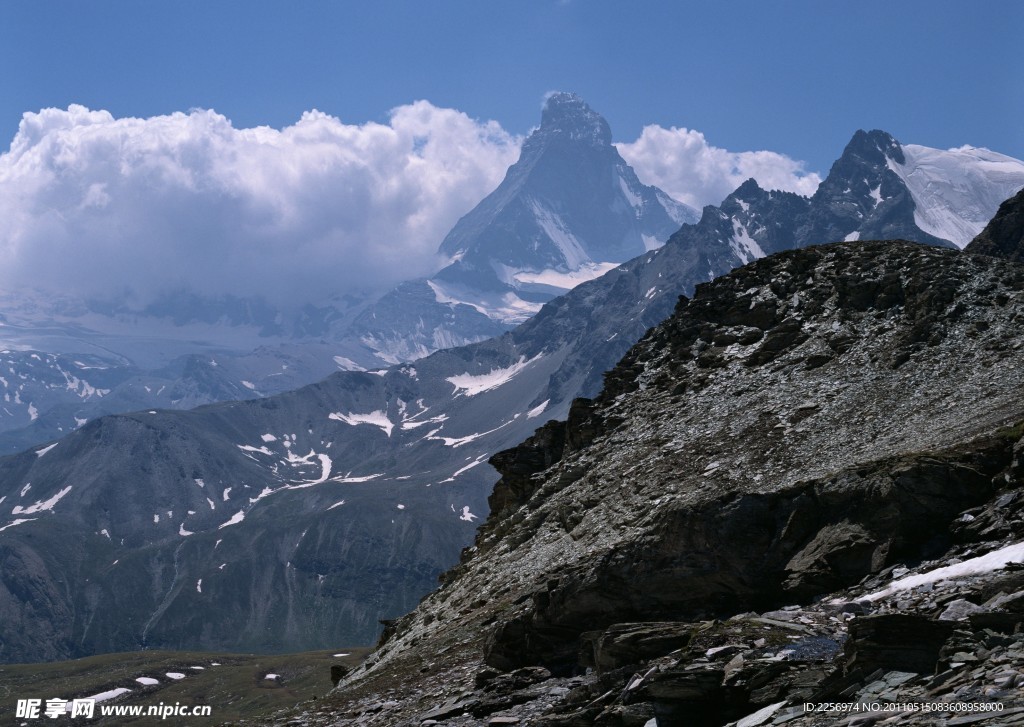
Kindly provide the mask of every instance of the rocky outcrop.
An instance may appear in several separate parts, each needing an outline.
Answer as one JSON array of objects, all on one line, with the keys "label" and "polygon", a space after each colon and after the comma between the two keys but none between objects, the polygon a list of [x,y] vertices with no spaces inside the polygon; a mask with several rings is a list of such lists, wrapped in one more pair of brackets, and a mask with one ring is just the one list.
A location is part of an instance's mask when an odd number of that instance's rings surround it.
[{"label": "rocky outcrop", "polygon": [[1016,440],[1011,436],[996,436],[972,444],[966,451],[952,450],[885,460],[844,470],[830,477],[770,493],[723,494],[697,507],[670,509],[652,519],[642,538],[624,544],[598,561],[566,571],[533,593],[529,608],[512,618],[499,620],[485,646],[484,661],[505,670],[538,663],[562,674],[576,670],[583,629],[616,622],[674,617],[703,618],[808,599],[858,581],[897,560],[918,560],[951,544],[950,535],[941,536],[958,513],[987,499],[997,488],[996,479],[1008,470]]},{"label": "rocky outcrop", "polygon": [[1004,258],[1017,262],[1024,262],[1024,189],[1001,204],[996,215],[981,233],[965,248],[965,252]]},{"label": "rocky outcrop", "polygon": [[[415,724],[426,717],[459,726],[502,717],[540,725],[600,725],[761,724],[780,718],[798,724],[819,723],[793,710],[804,702],[889,698],[889,694],[948,696],[935,673],[956,690],[1012,705],[1011,692],[997,685],[956,670],[996,657],[1006,680],[1020,671],[1016,638],[987,634],[1017,623],[999,603],[1015,604],[1016,572],[993,566],[999,553],[1016,553],[1024,405],[1019,395],[1024,379],[1024,269],[1012,263],[892,241],[815,247],[767,258],[698,288],[665,323],[651,330],[607,376],[605,388],[593,401],[580,401],[565,425],[550,424],[523,445],[493,458],[503,477],[496,488],[493,513],[442,587],[396,625],[395,635],[340,687],[321,713],[390,725]],[[514,674],[542,668],[553,676],[541,683],[485,693],[470,675]],[[398,679],[410,696],[386,715],[370,716],[362,705]],[[976,577],[906,580],[980,557],[988,563]],[[888,615],[913,615],[900,630]],[[895,632],[919,645],[900,647]]]}]

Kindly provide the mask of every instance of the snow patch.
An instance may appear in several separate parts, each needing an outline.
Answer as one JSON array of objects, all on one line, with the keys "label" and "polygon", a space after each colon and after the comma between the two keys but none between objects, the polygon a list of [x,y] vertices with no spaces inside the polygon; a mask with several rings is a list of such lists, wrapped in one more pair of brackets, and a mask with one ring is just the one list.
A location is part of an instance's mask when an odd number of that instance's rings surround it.
[{"label": "snow patch", "polygon": [[664,241],[659,239],[652,235],[642,234],[641,236],[646,253],[657,249],[664,245]]},{"label": "snow patch", "polygon": [[740,221],[733,219],[733,227],[734,233],[730,243],[730,247],[744,265],[757,259],[763,258],[766,254],[756,241],[750,235],[747,229]]},{"label": "snow patch", "polygon": [[365,371],[365,368],[359,365],[350,359],[336,354],[333,359],[339,369],[347,371]]},{"label": "snow patch", "polygon": [[1000,569],[1010,563],[1024,561],[1024,542],[1019,542],[964,561],[927,572],[904,577],[890,583],[886,588],[864,596],[861,600],[875,601],[897,592],[946,579],[984,573]]},{"label": "snow patch", "polygon": [[357,413],[351,413],[347,414],[339,412],[329,414],[328,418],[332,420],[340,421],[353,426],[361,424],[368,424],[379,427],[390,437],[394,424],[387,416],[386,412],[382,410],[377,410],[372,412],[359,414]]},{"label": "snow patch", "polygon": [[73,488],[69,485],[45,501],[38,501],[26,508],[19,506],[15,506],[12,510],[12,515],[25,514],[32,514],[44,511],[51,511],[56,504]]},{"label": "snow patch", "polygon": [[455,471],[450,477],[440,482],[452,482],[456,477],[486,461],[489,455],[485,454],[479,457],[475,460]]},{"label": "snow patch", "polygon": [[470,512],[469,506],[465,506],[462,508],[462,512],[459,519],[467,522],[471,522],[475,519],[478,519],[478,516]]},{"label": "snow patch", "polygon": [[618,267],[620,263],[608,262],[592,262],[585,264],[574,270],[566,272],[550,269],[538,272],[530,270],[520,270],[510,271],[510,278],[521,284],[538,284],[548,286],[567,291],[581,284],[602,276],[609,271]]},{"label": "snow patch", "polygon": [[412,419],[407,420],[402,422],[401,427],[404,430],[413,429],[426,424],[435,423],[442,423],[448,419],[448,414],[442,414],[435,417],[419,421]]},{"label": "snow patch", "polygon": [[240,510],[227,521],[219,526],[218,529],[222,529],[231,525],[237,524],[243,521],[246,513],[242,510]]},{"label": "snow patch", "polygon": [[159,680],[149,677],[139,677],[134,680],[143,685],[150,686],[160,684]]},{"label": "snow patch", "polygon": [[266,455],[273,455],[274,453],[265,446],[258,447],[254,447],[250,445],[236,445],[239,449],[245,452],[249,452],[258,453]]},{"label": "snow patch", "polygon": [[37,457],[41,457],[51,450],[56,447],[59,442],[54,442],[54,443],[35,451]]},{"label": "snow patch", "polygon": [[561,254],[567,267],[572,270],[578,269],[588,263],[593,262],[578,239],[570,232],[569,228],[555,212],[546,209],[537,200],[529,200],[535,218],[541,229],[554,244]]},{"label": "snow patch", "polygon": [[528,366],[543,357],[543,353],[527,361],[525,356],[521,356],[517,362],[506,368],[493,369],[485,374],[475,375],[467,373],[445,379],[454,386],[453,395],[458,396],[464,393],[468,396],[473,396],[500,387],[509,381]]},{"label": "snow patch", "polygon": [[[426,284],[433,290],[436,302],[444,304],[457,304],[468,305],[489,318],[506,323],[521,323],[541,310],[542,304],[526,301],[511,292],[506,292],[499,295],[482,293],[478,291],[462,290],[459,286],[448,284],[443,285],[429,279]],[[458,344],[452,341],[446,343],[435,336],[435,343],[440,348],[449,348]],[[376,339],[369,337],[361,340],[379,352]],[[378,356],[392,364],[400,363],[397,358],[378,353]],[[505,282],[514,283],[510,278]],[[510,270],[502,266],[506,273]]]},{"label": "snow patch", "polygon": [[527,418],[535,418],[541,415],[546,409],[548,405],[550,400],[546,400],[540,404],[527,412]]},{"label": "snow patch", "polygon": [[[106,701],[131,692],[131,689],[121,687],[90,696],[87,698],[99,702]],[[70,703],[66,706],[66,711],[70,711],[71,706]]]},{"label": "snow patch", "polygon": [[877,207],[883,200],[880,190],[881,184],[878,185],[878,186],[870,190],[869,193],[871,197],[874,201],[874,206]]},{"label": "snow patch", "polygon": [[424,439],[437,440],[442,441],[445,445],[455,448],[471,442],[499,430],[512,423],[519,415],[517,414],[514,418],[507,421],[495,428],[484,432],[475,433],[461,437],[439,437],[434,435],[441,430],[435,430],[427,435]]},{"label": "snow patch", "polygon": [[33,521],[38,518],[18,518],[0,528],[0,532],[12,527],[28,522]]}]

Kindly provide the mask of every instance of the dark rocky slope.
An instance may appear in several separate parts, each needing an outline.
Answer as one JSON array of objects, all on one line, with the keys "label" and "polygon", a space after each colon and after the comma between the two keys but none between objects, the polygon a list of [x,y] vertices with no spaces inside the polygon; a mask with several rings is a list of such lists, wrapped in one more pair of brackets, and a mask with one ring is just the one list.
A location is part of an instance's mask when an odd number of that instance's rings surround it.
[{"label": "dark rocky slope", "polygon": [[1001,204],[995,216],[982,232],[965,248],[966,252],[1004,258],[1019,262],[1024,262],[1024,189]]},{"label": "dark rocky slope", "polygon": [[[990,574],[982,585],[940,585],[892,597],[869,593],[892,577],[989,552],[1020,540],[1024,437],[1024,266],[895,241],[815,247],[766,258],[699,288],[666,322],[649,332],[607,376],[604,391],[593,401],[577,401],[566,423],[549,423],[524,444],[492,459],[503,475],[491,498],[492,514],[461,562],[414,612],[398,622],[376,654],[328,701],[290,724],[327,724],[339,719],[361,724],[481,723],[565,725],[724,724],[765,707],[769,722],[790,705],[818,696],[825,702],[904,688],[919,696],[948,683],[963,697],[1011,700],[1024,658],[1012,599],[990,600],[1021,589],[1019,576]],[[1011,687],[986,693],[959,670],[981,648],[1001,664]],[[935,627],[932,619],[958,600],[974,602]],[[999,613],[984,624],[954,620],[981,611]],[[934,685],[915,672],[953,670]],[[812,724],[817,716],[786,712],[792,724]],[[900,608],[909,614],[905,623],[880,618]],[[843,609],[853,613],[877,615],[850,622]],[[845,641],[847,657],[835,659]]]}]

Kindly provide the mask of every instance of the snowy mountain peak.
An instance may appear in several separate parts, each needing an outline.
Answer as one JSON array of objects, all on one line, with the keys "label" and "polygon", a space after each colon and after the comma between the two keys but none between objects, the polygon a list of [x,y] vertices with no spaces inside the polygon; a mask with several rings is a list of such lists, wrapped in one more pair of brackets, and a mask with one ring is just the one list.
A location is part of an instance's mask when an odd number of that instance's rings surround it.
[{"label": "snowy mountain peak", "polygon": [[[856,132],[814,197],[845,201],[844,205],[835,204],[835,212],[846,221],[832,232],[832,237],[841,229],[861,229],[861,238],[905,236],[899,230],[914,227],[927,235],[932,243],[952,245],[961,249],[980,232],[1002,202],[1024,186],[1024,162],[989,150],[967,146],[946,150],[901,143],[884,130],[865,131]],[[850,195],[859,202],[852,205]]]},{"label": "snowy mountain peak", "polygon": [[584,141],[600,147],[609,146],[612,140],[610,127],[605,119],[591,108],[581,97],[573,93],[557,92],[548,96],[543,108],[540,127],[537,134],[543,137],[552,138],[562,137],[575,142]]},{"label": "snowy mountain peak", "polygon": [[[542,113],[542,121],[523,146],[520,159],[510,168],[500,186],[458,222],[442,243],[439,251],[453,261],[433,279],[447,290],[462,289],[514,295],[537,304],[646,251],[660,246],[681,224],[697,220],[696,212],[654,187],[642,184],[612,145],[609,124],[578,95],[559,92],[548,97]],[[508,320],[505,306],[492,317],[514,323],[524,319],[521,312]],[[488,308],[477,296],[472,303],[477,309]]]},{"label": "snowy mountain peak", "polygon": [[660,246],[684,223],[697,221],[697,212],[653,186],[644,185],[614,147],[608,123],[578,95],[558,92],[547,97],[540,125],[524,143],[519,160],[509,168],[502,183],[454,226],[438,249],[451,263],[430,279],[406,283],[385,296],[354,322],[362,343],[378,351],[378,357],[385,361],[406,359],[411,350],[421,355],[445,345],[475,341],[497,334],[537,313],[543,303],[582,283],[601,276],[619,264]]},{"label": "snowy mountain peak", "polygon": [[903,156],[901,145],[892,135],[885,131],[876,129],[871,131],[857,130],[844,151],[844,156],[848,154],[860,156],[865,159],[876,163],[885,159],[893,159],[902,164]]}]

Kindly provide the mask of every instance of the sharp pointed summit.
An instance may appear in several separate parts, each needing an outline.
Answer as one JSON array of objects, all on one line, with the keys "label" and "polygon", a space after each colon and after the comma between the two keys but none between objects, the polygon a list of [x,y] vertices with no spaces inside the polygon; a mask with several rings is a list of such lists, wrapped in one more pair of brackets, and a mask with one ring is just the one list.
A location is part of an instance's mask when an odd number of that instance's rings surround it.
[{"label": "sharp pointed summit", "polygon": [[608,147],[611,143],[611,130],[606,120],[596,112],[577,94],[565,92],[557,92],[549,95],[543,108],[539,133],[531,138],[535,144],[543,140],[563,139],[575,142],[588,142],[597,147]]},{"label": "sharp pointed summit", "polygon": [[611,143],[611,130],[604,119],[575,94],[555,93],[548,98],[542,113],[542,123],[524,143],[519,161],[510,168],[502,184],[457,224],[441,245],[440,251],[456,261],[436,276],[442,280],[489,288],[512,289],[533,303],[572,287],[575,280],[593,277],[615,265],[662,244],[681,224],[697,220],[695,211],[671,200],[657,188],[642,184]]},{"label": "sharp pointed summit", "polygon": [[[413,350],[422,355],[439,347],[438,340],[450,346],[496,334],[536,313],[543,303],[585,281],[596,278],[625,261],[662,245],[682,224],[696,221],[698,213],[655,187],[643,184],[613,146],[609,123],[576,94],[560,92],[547,97],[539,125],[524,142],[519,160],[510,168],[501,184],[456,224],[438,250],[452,262],[430,279],[402,285],[357,321],[361,338],[387,359],[403,359]],[[416,299],[416,316],[409,316],[410,306],[402,301]]]}]

